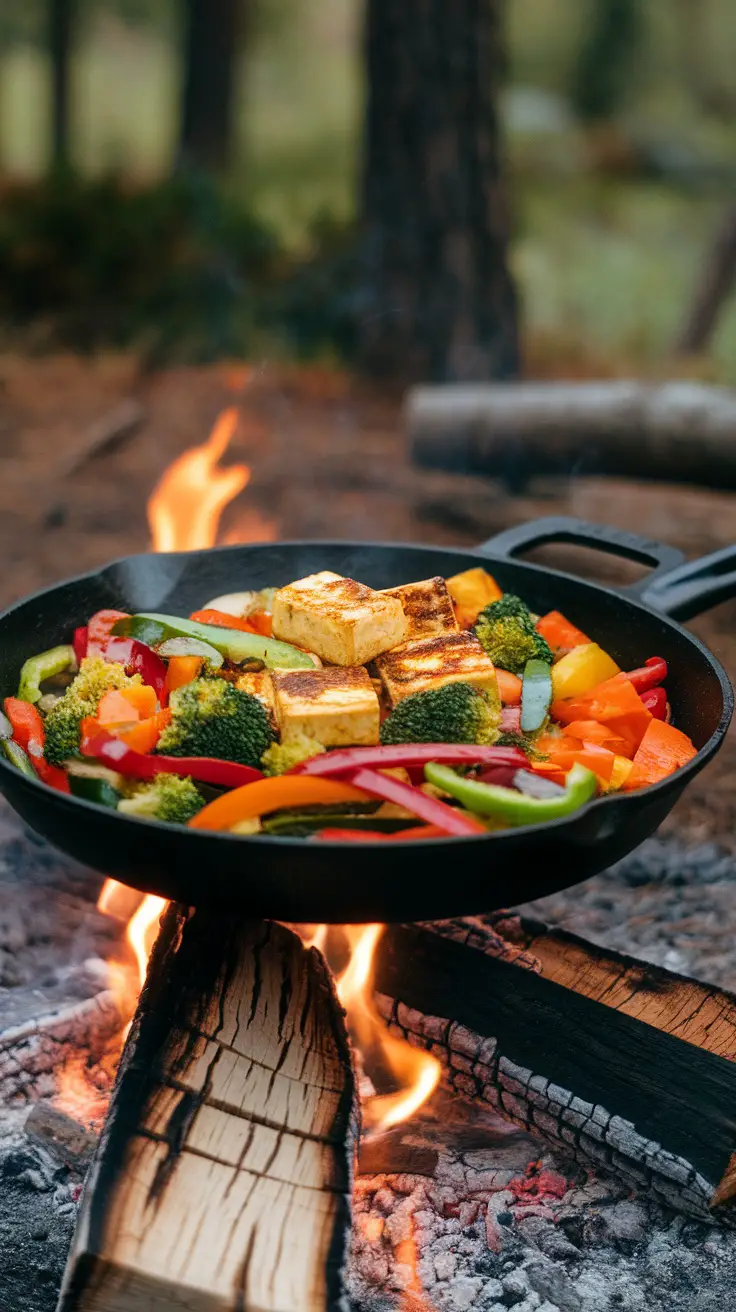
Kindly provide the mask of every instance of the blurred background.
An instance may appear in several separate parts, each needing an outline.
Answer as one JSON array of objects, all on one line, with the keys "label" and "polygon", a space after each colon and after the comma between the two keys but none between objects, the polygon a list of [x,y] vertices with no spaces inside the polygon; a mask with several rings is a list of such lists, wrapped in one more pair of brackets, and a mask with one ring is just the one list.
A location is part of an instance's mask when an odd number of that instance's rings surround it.
[{"label": "blurred background", "polygon": [[[527,0],[444,7],[408,0],[393,17],[388,0],[328,0],[73,0],[0,0],[0,321],[7,344],[32,350],[135,348],[152,361],[213,359],[227,355],[364,364],[364,372],[440,378],[464,372],[429,347],[419,359],[398,333],[386,361],[372,340],[401,281],[395,270],[383,292],[376,290],[376,242],[405,241],[406,233],[375,231],[413,219],[401,195],[401,174],[415,189],[416,215],[425,203],[426,226],[415,234],[431,265],[432,225],[487,224],[487,216],[461,207],[474,160],[494,172],[497,154],[504,172],[494,200],[508,208],[510,270],[520,299],[522,358],[527,372],[575,375],[669,369],[684,340],[701,376],[736,381],[736,307],[726,297],[688,337],[694,300],[735,187],[736,10],[728,0]],[[447,181],[460,200],[432,205],[429,157],[447,126],[435,103],[453,96],[452,74],[441,69],[443,50],[458,66],[453,107],[462,118],[458,155]],[[508,347],[469,372],[494,377],[515,370],[514,352]],[[433,312],[452,321],[452,297]]]}]

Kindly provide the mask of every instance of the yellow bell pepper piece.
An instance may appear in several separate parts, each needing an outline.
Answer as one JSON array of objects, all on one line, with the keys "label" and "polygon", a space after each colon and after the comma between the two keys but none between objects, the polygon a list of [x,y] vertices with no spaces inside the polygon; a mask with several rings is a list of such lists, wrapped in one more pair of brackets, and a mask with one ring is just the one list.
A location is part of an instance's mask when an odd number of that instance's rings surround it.
[{"label": "yellow bell pepper piece", "polygon": [[624,756],[616,754],[614,758],[614,764],[610,779],[606,787],[606,791],[612,792],[620,790],[624,785],[633,767],[633,761]]},{"label": "yellow bell pepper piece", "polygon": [[483,567],[476,567],[460,573],[446,580],[447,587],[456,609],[457,618],[461,627],[468,627],[474,623],[481,610],[492,602],[499,600],[504,595],[495,580]]},{"label": "yellow bell pepper piece", "polygon": [[620,673],[620,669],[608,654],[596,643],[589,643],[574,648],[552,667],[553,701],[582,695],[598,685]]}]

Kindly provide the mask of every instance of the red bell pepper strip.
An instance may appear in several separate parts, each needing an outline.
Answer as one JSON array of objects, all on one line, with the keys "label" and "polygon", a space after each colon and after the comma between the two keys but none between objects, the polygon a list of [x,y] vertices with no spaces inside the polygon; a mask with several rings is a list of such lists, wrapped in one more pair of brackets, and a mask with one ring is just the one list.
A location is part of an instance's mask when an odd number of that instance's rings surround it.
[{"label": "red bell pepper strip", "polygon": [[520,769],[528,764],[525,754],[517,748],[444,743],[430,744],[416,744],[346,748],[319,755],[301,763],[288,773],[327,777],[341,776],[361,768],[375,770],[399,767],[422,767],[428,763],[463,765],[482,764],[490,766],[509,766]]},{"label": "red bell pepper strip", "polygon": [[75,629],[72,643],[78,664],[86,657],[88,650],[88,626],[83,626]]},{"label": "red bell pepper strip", "polygon": [[667,677],[668,669],[666,661],[658,656],[647,659],[644,666],[631,671],[626,674],[627,679],[632,683],[638,693],[644,692],[654,688],[663,683]]},{"label": "red bell pepper strip", "polygon": [[50,765],[44,758],[45,731],[41,715],[35,705],[9,696],[4,703],[5,712],[13,728],[13,740],[26,752],[34,767],[39,778],[45,783],[58,791],[67,793],[71,791],[67,775],[63,769]]},{"label": "red bell pepper strip", "polygon": [[106,661],[122,664],[129,675],[140,674],[143,682],[154,689],[161,707],[165,707],[168,702],[167,675],[167,666],[163,659],[151,648],[138,640],[113,637],[107,641],[101,654]]},{"label": "red bell pepper strip", "polygon": [[444,802],[390,776],[369,768],[359,768],[344,776],[344,781],[370,795],[403,807],[427,823],[439,827],[446,835],[459,836],[475,836],[487,832],[481,822],[466,814],[461,813]]},{"label": "red bell pepper strip", "polygon": [[110,609],[97,612],[88,620],[87,631],[87,649],[85,654],[91,656],[104,654],[104,648],[111,635],[113,627],[118,620],[128,618],[126,613]]},{"label": "red bell pepper strip", "polygon": [[101,730],[82,737],[81,752],[83,756],[96,759],[124,776],[138,779],[149,780],[162,772],[192,777],[195,781],[228,788],[236,788],[263,778],[262,772],[245,765],[203,757],[172,757],[161,755],[152,756],[135,751],[126,745],[122,740]]},{"label": "red bell pepper strip", "polygon": [[640,698],[643,704],[655,719],[660,720],[665,720],[667,713],[667,695],[665,689],[661,687],[656,687],[640,694]]}]

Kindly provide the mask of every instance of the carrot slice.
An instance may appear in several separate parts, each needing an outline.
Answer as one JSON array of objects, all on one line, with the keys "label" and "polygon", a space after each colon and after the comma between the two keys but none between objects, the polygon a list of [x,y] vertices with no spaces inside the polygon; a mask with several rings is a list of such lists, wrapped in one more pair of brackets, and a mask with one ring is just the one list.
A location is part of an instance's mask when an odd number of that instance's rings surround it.
[{"label": "carrot slice", "polygon": [[565,724],[578,720],[592,719],[607,726],[610,730],[625,740],[631,750],[636,751],[652,719],[650,712],[646,709],[634,687],[623,672],[605,681],[581,696],[553,702],[551,712],[553,719]]},{"label": "carrot slice", "polygon": [[593,742],[579,741],[562,736],[549,735],[538,738],[536,746],[548,759],[548,763],[559,768],[566,773],[574,764],[579,763],[591,770],[605,783],[609,783],[614,767],[615,753]]},{"label": "carrot slice", "polygon": [[198,676],[203,663],[202,658],[197,656],[169,657],[166,680],[166,686],[169,693],[189,683]]},{"label": "carrot slice", "polygon": [[321,804],[358,802],[367,800],[367,794],[359,789],[341,782],[303,775],[283,775],[256,781],[233,790],[218,798],[202,809],[190,822],[190,827],[208,830],[228,830],[241,821],[287,807]]},{"label": "carrot slice", "polygon": [[538,633],[545,638],[553,650],[558,650],[562,648],[569,649],[590,643],[591,639],[572,623],[559,611],[550,611],[537,622],[536,628]]},{"label": "carrot slice", "polygon": [[111,690],[104,694],[99,704],[96,717],[100,723],[108,727],[150,717],[155,714],[157,707],[156,691],[148,685],[134,685],[120,690]]},{"label": "carrot slice", "polygon": [[522,680],[517,676],[510,672],[504,670],[497,667],[496,674],[501,701],[506,705],[515,705],[521,702]]},{"label": "carrot slice", "polygon": [[609,726],[594,720],[575,720],[565,726],[564,731],[565,735],[571,738],[596,744],[622,756],[627,756],[631,751],[631,747],[627,740],[612,731]]},{"label": "carrot slice", "polygon": [[189,618],[195,621],[220,627],[248,632],[260,632],[253,624],[249,618],[238,617],[212,608],[207,608],[191,614]]},{"label": "carrot slice", "polygon": [[656,783],[672,774],[696,755],[697,750],[688,736],[667,722],[653,718],[642,739],[633,761],[633,766],[623,786],[628,791]]},{"label": "carrot slice", "polygon": [[132,728],[115,735],[133,750],[146,754],[153,751],[163,730],[170,721],[171,713],[169,709],[158,712],[150,718],[142,720]]}]

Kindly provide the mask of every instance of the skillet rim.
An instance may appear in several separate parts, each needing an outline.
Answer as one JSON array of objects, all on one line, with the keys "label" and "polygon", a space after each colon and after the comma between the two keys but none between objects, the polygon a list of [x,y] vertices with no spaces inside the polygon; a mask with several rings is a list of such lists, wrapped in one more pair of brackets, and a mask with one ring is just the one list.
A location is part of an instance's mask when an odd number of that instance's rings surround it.
[{"label": "skillet rim", "polygon": [[[665,793],[678,778],[687,777],[683,788],[717,753],[734,714],[734,687],[722,664],[697,636],[667,614],[648,607],[633,594],[561,570],[475,548],[454,547],[428,543],[342,539],[291,539],[228,545],[177,552],[141,552],[115,558],[102,566],[64,579],[25,596],[0,612],[0,642],[3,622],[30,603],[36,603],[67,586],[99,580],[116,568],[142,560],[181,559],[190,560],[214,554],[226,555],[256,548],[336,548],[428,551],[461,557],[473,556],[500,564],[520,567],[545,577],[559,578],[599,592],[659,620],[692,644],[708,662],[719,681],[723,703],[718,725],[691,761],[658,783],[630,793],[616,793],[595,798],[570,815],[554,820],[481,834],[401,841],[400,849],[414,852],[459,843],[466,845],[493,840],[501,842],[521,834],[534,836],[568,827],[572,829],[579,820],[604,807],[634,805],[642,796],[654,797]],[[122,814],[93,802],[54,790],[39,779],[23,775],[0,755],[0,772],[17,782],[53,795],[57,804],[79,807],[96,815],[106,814],[111,821],[181,835],[185,829],[190,838],[199,838],[203,843],[215,839],[229,843],[304,850],[304,837],[259,834],[239,835],[224,831],[191,829],[180,825]],[[331,842],[328,848],[337,852],[376,847],[373,842],[356,840],[349,843]],[[390,834],[380,846],[391,842]]]}]

